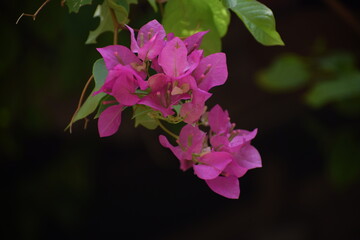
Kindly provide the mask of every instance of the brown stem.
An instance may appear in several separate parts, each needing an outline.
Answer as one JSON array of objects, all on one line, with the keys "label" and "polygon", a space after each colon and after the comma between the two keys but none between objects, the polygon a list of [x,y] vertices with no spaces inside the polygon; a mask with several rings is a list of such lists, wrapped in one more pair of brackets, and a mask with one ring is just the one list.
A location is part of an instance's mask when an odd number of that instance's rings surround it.
[{"label": "brown stem", "polygon": [[[70,125],[69,128],[70,133],[72,133],[72,124],[74,119],[76,115],[80,109],[83,102],[84,97],[87,89],[91,82],[94,77],[92,74],[91,76],[86,83],[82,91],[78,104],[77,108],[74,113],[71,119]],[[87,121],[89,120],[85,119],[86,123],[85,127],[86,129]]]},{"label": "brown stem", "polygon": [[50,0],[46,0],[37,10],[34,14],[32,14],[22,13],[18,19],[17,18],[16,24],[18,24],[18,23],[23,16],[27,16],[32,17],[35,22],[36,17],[43,7],[49,2],[50,2]]},{"label": "brown stem", "polygon": [[160,9],[160,13],[163,18],[164,15],[164,10],[163,3],[158,1],[159,9]]},{"label": "brown stem", "polygon": [[120,23],[118,21],[114,10],[110,7],[109,8],[111,15],[114,27],[114,33],[113,44],[116,45],[117,45],[118,41],[118,32],[120,27]]},{"label": "brown stem", "polygon": [[339,1],[337,0],[323,0],[325,3],[350,26],[354,29],[356,33],[360,36],[360,23],[359,21],[349,9]]},{"label": "brown stem", "polygon": [[[129,30],[125,25],[118,22],[114,9],[113,10],[110,6],[109,8],[109,12],[110,11],[114,27],[114,37],[113,44],[116,45],[117,45],[118,39],[118,33],[119,29],[124,30],[130,31]],[[132,29],[137,32],[140,30],[136,29]]]},{"label": "brown stem", "polygon": [[89,121],[90,121],[87,117],[83,119],[85,120],[84,124],[84,128],[86,131]]}]

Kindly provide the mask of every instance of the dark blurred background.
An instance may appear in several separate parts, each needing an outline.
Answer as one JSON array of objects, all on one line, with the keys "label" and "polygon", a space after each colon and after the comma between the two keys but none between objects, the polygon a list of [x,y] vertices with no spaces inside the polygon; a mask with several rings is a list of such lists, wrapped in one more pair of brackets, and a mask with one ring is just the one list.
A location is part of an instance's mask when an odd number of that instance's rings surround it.
[{"label": "dark blurred background", "polygon": [[[340,1],[358,22],[353,24],[326,0],[272,0],[262,1],[275,12],[277,28],[285,43],[286,47],[265,47],[255,41],[239,19],[233,14],[228,33],[223,40],[223,50],[228,56],[229,79],[226,84],[213,90],[214,95],[207,103],[211,107],[218,103],[230,112],[232,120],[239,128],[251,130],[258,127],[259,132],[252,144],[261,152],[264,168],[251,170],[241,180],[241,196],[239,200],[228,200],[214,193],[190,171],[184,173],[179,170],[177,160],[168,149],[162,148],[156,139],[161,131],[150,131],[142,127],[134,128],[130,113],[125,113],[119,132],[112,137],[100,139],[97,132],[97,120],[90,121],[87,130],[83,130],[83,122],[75,123],[72,135],[64,131],[76,107],[82,88],[91,74],[93,61],[101,57],[94,48],[112,44],[112,33],[102,34],[96,45],[84,45],[88,32],[96,27],[99,20],[92,18],[96,5],[82,7],[79,14],[69,14],[66,7],[60,7],[60,1],[51,1],[40,13],[35,22],[26,16],[15,26],[16,18],[23,12],[34,12],[43,1],[7,1],[2,3],[1,24],[2,61],[0,67],[1,86],[0,91],[0,168],[2,200],[1,209],[1,239],[277,239],[360,239],[359,213],[360,119],[359,95],[346,98],[345,106],[351,106],[349,111],[339,111],[337,100],[314,108],[303,99],[312,84],[298,89],[276,93],[266,90],[257,83],[258,73],[268,68],[280,54],[291,53],[311,61],[322,55],[340,51],[351,56],[353,65],[359,70],[360,46],[359,22],[360,4],[356,1]],[[131,8],[131,26],[139,27],[154,16],[151,7],[143,0],[140,4]],[[129,33],[121,32],[120,43],[128,44]]]}]

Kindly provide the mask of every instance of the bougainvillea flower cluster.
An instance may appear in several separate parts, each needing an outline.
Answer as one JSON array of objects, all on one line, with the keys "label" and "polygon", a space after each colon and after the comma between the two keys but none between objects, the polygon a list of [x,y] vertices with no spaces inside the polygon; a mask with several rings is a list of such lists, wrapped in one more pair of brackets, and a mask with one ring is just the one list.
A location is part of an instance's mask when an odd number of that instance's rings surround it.
[{"label": "bougainvillea flower cluster", "polygon": [[[113,101],[104,101],[103,104],[107,105],[99,116],[98,125],[100,136],[105,137],[116,133],[121,123],[121,115],[124,108],[142,106],[146,111],[146,117],[153,121],[176,139],[173,146],[163,134],[159,138],[161,145],[171,150],[180,162],[180,169],[184,171],[192,168],[196,176],[204,180],[213,191],[228,198],[238,198],[240,193],[239,180],[249,169],[261,167],[261,159],[257,150],[251,144],[251,140],[257,135],[257,129],[251,132],[235,128],[235,124],[231,123],[228,112],[223,110],[218,104],[208,111],[205,103],[212,95],[209,90],[226,82],[228,75],[225,53],[217,53],[205,56],[199,47],[206,32],[199,32],[186,38],[180,38],[171,33],[167,34],[161,24],[154,20],[140,28],[136,35],[131,27],[127,26],[131,35],[131,49],[118,45],[109,46],[98,49],[104,60],[108,73],[102,88],[94,94],[102,92],[113,97]],[[186,123],[178,136],[165,128],[161,121],[176,124],[182,122]]]},{"label": "bougainvillea flower cluster", "polygon": [[256,136],[257,130],[250,132],[239,129],[234,129],[235,125],[230,122],[227,111],[223,111],[218,104],[205,114],[209,119],[203,120],[203,124],[210,126],[209,135],[203,131],[196,125],[187,124],[181,131],[177,142],[178,146],[175,147],[171,145],[165,136],[161,135],[159,138],[161,144],[165,147],[169,148],[180,161],[180,168],[184,171],[192,167],[196,175],[200,178],[206,181],[207,185],[215,192],[229,198],[238,198],[240,193],[239,183],[238,178],[242,177],[249,169],[261,167],[261,159],[259,153],[250,143],[252,139]]}]

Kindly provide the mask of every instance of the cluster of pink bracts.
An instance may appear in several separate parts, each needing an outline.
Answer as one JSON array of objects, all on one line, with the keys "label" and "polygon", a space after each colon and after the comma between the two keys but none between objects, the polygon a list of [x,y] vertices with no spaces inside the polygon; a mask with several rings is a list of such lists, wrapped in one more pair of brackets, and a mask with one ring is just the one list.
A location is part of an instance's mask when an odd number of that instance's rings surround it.
[{"label": "cluster of pink bracts", "polygon": [[[261,159],[259,153],[249,142],[256,136],[257,129],[251,132],[234,129],[235,124],[231,124],[227,111],[222,110],[218,104],[206,113],[205,101],[213,94],[208,92],[212,87],[224,84],[228,76],[225,53],[217,53],[204,57],[203,50],[198,49],[204,35],[208,32],[199,32],[182,40],[172,34],[167,34],[161,24],[154,20],[140,28],[136,39],[133,28],[128,27],[131,34],[131,50],[121,45],[114,45],[98,49],[104,60],[109,72],[103,86],[97,93],[103,92],[116,98],[116,104],[110,106],[103,111],[99,117],[98,124],[99,132],[101,137],[110,136],[118,130],[121,122],[121,113],[126,106],[145,105],[160,113],[163,119],[175,115],[174,106],[180,106],[179,116],[183,122],[188,123],[182,129],[176,140],[177,146],[172,146],[164,135],[159,137],[160,143],[171,150],[180,161],[180,168],[184,171],[192,167],[199,178],[204,179],[210,188],[215,192],[228,198],[238,198],[240,193],[238,178],[244,175],[248,169],[261,167]],[[210,126],[209,135],[198,127]],[[150,76],[149,67],[156,73]]]}]

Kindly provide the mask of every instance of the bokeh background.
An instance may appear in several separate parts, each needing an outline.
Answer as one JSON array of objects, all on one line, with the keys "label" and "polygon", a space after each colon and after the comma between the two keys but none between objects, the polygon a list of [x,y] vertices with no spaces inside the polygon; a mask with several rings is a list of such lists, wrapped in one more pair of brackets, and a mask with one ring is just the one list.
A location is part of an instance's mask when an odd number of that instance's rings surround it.
[{"label": "bokeh background", "polygon": [[[168,149],[162,148],[156,139],[161,131],[150,131],[142,127],[134,128],[130,113],[125,113],[118,134],[108,138],[100,139],[97,132],[96,120],[90,121],[87,130],[83,130],[83,122],[75,124],[72,135],[64,131],[76,107],[80,93],[91,72],[93,62],[100,57],[95,49],[112,43],[112,33],[107,33],[98,38],[98,45],[84,45],[88,32],[96,27],[98,20],[92,18],[96,5],[82,7],[79,14],[68,14],[68,9],[60,7],[60,1],[51,1],[41,12],[34,23],[31,18],[23,18],[19,24],[14,25],[21,12],[34,12],[43,1],[7,1],[2,3],[1,24],[2,59],[0,66],[0,137],[1,215],[1,239],[268,239],[360,239],[359,209],[360,145],[360,97],[356,90],[360,82],[354,85],[355,93],[330,100],[317,106],[307,103],[306,96],[318,80],[325,81],[342,72],[338,69],[359,70],[360,46],[360,4],[356,1],[339,1],[352,15],[344,14],[326,0],[261,0],[274,11],[278,30],[287,46],[282,47],[265,47],[255,41],[239,19],[233,14],[228,34],[223,38],[223,50],[228,56],[229,79],[226,84],[213,90],[214,96],[207,102],[210,107],[218,103],[229,111],[233,122],[241,129],[259,129],[259,133],[253,143],[262,155],[263,168],[249,171],[241,180],[241,196],[239,200],[228,200],[214,193],[190,171],[184,173],[179,170],[177,160]],[[286,52],[304,60],[311,79],[300,87],[274,91],[261,84],[259,78],[270,71],[273,63]],[[144,0],[131,8],[132,25],[137,28],[153,18],[154,12]],[[328,74],[318,76],[317,62],[330,57],[330,67]],[[289,75],[289,82],[294,74],[284,64],[279,70],[282,77]],[[120,43],[128,44],[129,33],[120,33]]]}]

